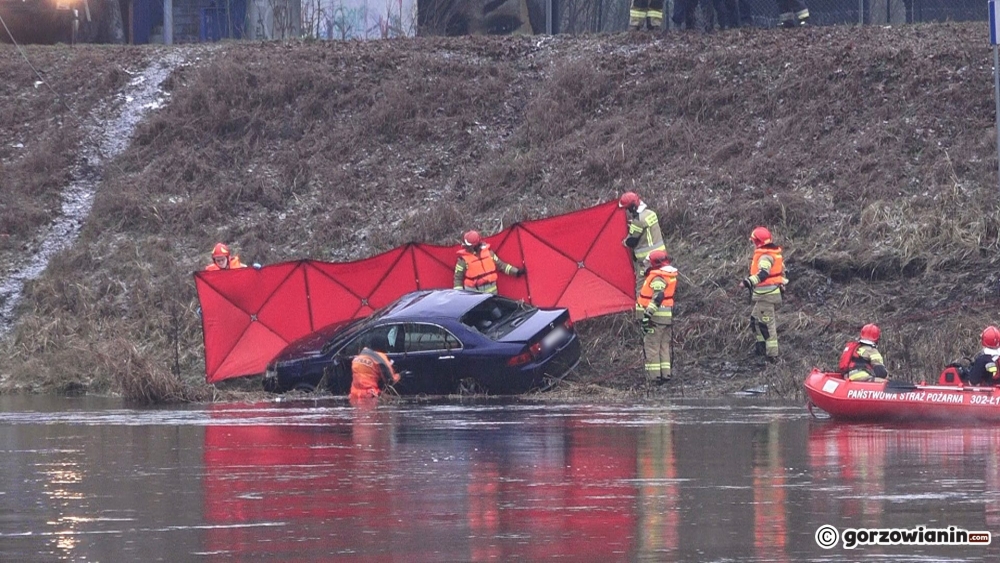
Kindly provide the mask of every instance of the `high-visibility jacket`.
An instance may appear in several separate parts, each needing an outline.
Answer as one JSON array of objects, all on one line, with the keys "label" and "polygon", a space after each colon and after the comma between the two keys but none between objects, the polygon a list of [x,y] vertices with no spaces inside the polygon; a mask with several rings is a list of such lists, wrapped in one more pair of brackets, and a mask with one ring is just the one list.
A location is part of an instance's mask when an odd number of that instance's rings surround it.
[{"label": "high-visibility jacket", "polygon": [[846,369],[840,368],[846,379],[864,379],[870,376],[885,378],[887,373],[882,356],[876,347],[870,344],[863,342],[854,341],[846,346],[841,357],[840,366],[846,365]]},{"label": "high-visibility jacket", "polygon": [[[228,268],[224,269],[237,269],[248,267],[241,263],[238,256],[230,256],[228,263]],[[205,271],[212,271],[223,270],[223,268],[218,267],[214,262],[205,267]]]},{"label": "high-visibility jacket", "polygon": [[[478,253],[474,254],[463,247],[458,251],[459,262],[455,267],[455,289],[459,289],[458,281],[462,283],[461,287],[473,290],[488,285],[497,283],[497,267],[503,268],[504,272],[508,274],[513,273],[514,268],[497,257],[490,248],[489,244],[483,243]],[[464,263],[465,268],[463,273],[462,268]]]},{"label": "high-visibility jacket", "polygon": [[[659,321],[664,324],[672,319],[672,309],[677,280],[678,270],[672,266],[668,265],[649,271],[637,298],[637,308],[642,310],[651,317],[654,322]],[[662,293],[662,300],[657,304],[654,297],[658,293]]]},{"label": "high-visibility jacket", "polygon": [[775,245],[767,245],[756,248],[750,265],[750,277],[757,276],[761,269],[761,263],[770,264],[767,277],[758,281],[754,286],[754,293],[759,294],[764,294],[771,293],[780,289],[787,281],[784,277],[784,269],[783,264],[782,249]]},{"label": "high-visibility jacket", "polygon": [[392,363],[386,354],[365,347],[352,361],[352,382],[350,394],[351,398],[379,397],[385,385],[399,381],[400,377],[392,367]]},{"label": "high-visibility jacket", "polygon": [[628,238],[638,237],[638,243],[633,252],[635,259],[640,262],[646,258],[652,251],[666,249],[658,223],[657,214],[642,203],[636,216],[629,219],[628,228]]}]

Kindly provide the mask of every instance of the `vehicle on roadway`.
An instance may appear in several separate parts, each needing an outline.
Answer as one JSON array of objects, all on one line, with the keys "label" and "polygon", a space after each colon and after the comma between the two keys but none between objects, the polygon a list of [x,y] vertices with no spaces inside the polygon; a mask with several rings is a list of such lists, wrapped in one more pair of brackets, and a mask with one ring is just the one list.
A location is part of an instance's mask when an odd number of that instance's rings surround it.
[{"label": "vehicle on roadway", "polygon": [[365,318],[330,325],[289,344],[268,364],[263,382],[265,390],[273,392],[326,389],[336,394],[347,394],[351,384],[351,360],[367,342],[379,341],[402,378],[394,387],[399,394],[520,394],[536,389],[547,389],[567,375],[580,360],[581,346],[567,309],[542,309],[497,295],[450,289],[412,292]]}]

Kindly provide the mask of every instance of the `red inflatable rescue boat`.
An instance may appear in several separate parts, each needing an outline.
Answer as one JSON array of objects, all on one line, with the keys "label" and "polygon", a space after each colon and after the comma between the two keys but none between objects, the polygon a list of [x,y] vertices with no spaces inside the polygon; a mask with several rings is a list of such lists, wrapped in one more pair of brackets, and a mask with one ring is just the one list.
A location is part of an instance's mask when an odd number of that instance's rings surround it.
[{"label": "red inflatable rescue boat", "polygon": [[815,406],[828,413],[832,418],[842,420],[885,421],[918,420],[969,420],[1000,421],[1000,392],[997,387],[976,387],[965,385],[959,378],[953,368],[946,368],[942,373],[937,384],[916,384],[891,379],[883,382],[869,382],[847,381],[838,373],[824,372],[815,367],[804,382],[811,409]]}]

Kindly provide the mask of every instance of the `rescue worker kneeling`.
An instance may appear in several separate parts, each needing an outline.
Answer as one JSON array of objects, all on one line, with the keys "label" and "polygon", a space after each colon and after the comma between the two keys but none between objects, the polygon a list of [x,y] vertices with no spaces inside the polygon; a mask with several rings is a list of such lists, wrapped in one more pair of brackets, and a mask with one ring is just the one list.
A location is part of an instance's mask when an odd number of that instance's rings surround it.
[{"label": "rescue worker kneeling", "polygon": [[645,361],[645,373],[647,382],[661,384],[671,380],[671,338],[672,312],[678,272],[670,263],[670,257],[665,250],[655,250],[648,255],[650,265],[637,299],[636,312],[641,320],[644,337],[643,341]]},{"label": "rescue worker kneeling", "polygon": [[842,352],[839,363],[839,370],[845,379],[851,381],[885,381],[888,377],[882,356],[876,347],[880,337],[880,328],[874,324],[866,324],[861,330],[859,339],[848,343]]},{"label": "rescue worker kneeling", "polygon": [[387,343],[382,339],[373,336],[352,361],[352,383],[349,397],[351,401],[370,398],[378,398],[382,393],[387,385],[394,384],[400,380],[400,376],[394,369],[391,361],[385,353],[388,348]]}]

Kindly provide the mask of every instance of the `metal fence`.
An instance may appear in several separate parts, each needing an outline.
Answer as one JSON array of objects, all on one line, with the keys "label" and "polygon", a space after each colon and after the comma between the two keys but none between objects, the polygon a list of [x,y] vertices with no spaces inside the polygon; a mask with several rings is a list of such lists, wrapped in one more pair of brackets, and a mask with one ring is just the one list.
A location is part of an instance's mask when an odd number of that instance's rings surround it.
[{"label": "metal fence", "polygon": [[[988,19],[987,2],[983,0],[803,0],[810,13],[809,25],[868,24],[880,25],[928,22],[961,21],[982,21]],[[740,26],[773,27],[778,26],[778,7],[775,0],[699,0],[691,15],[675,13],[675,0],[665,0],[665,25],[672,29],[687,27],[708,31],[719,28],[720,20],[725,22],[727,17],[719,11],[735,4],[736,12],[731,21],[738,21]],[[551,1],[552,33],[568,33],[624,31],[627,27],[629,16],[629,0],[529,0],[547,5]]]}]

